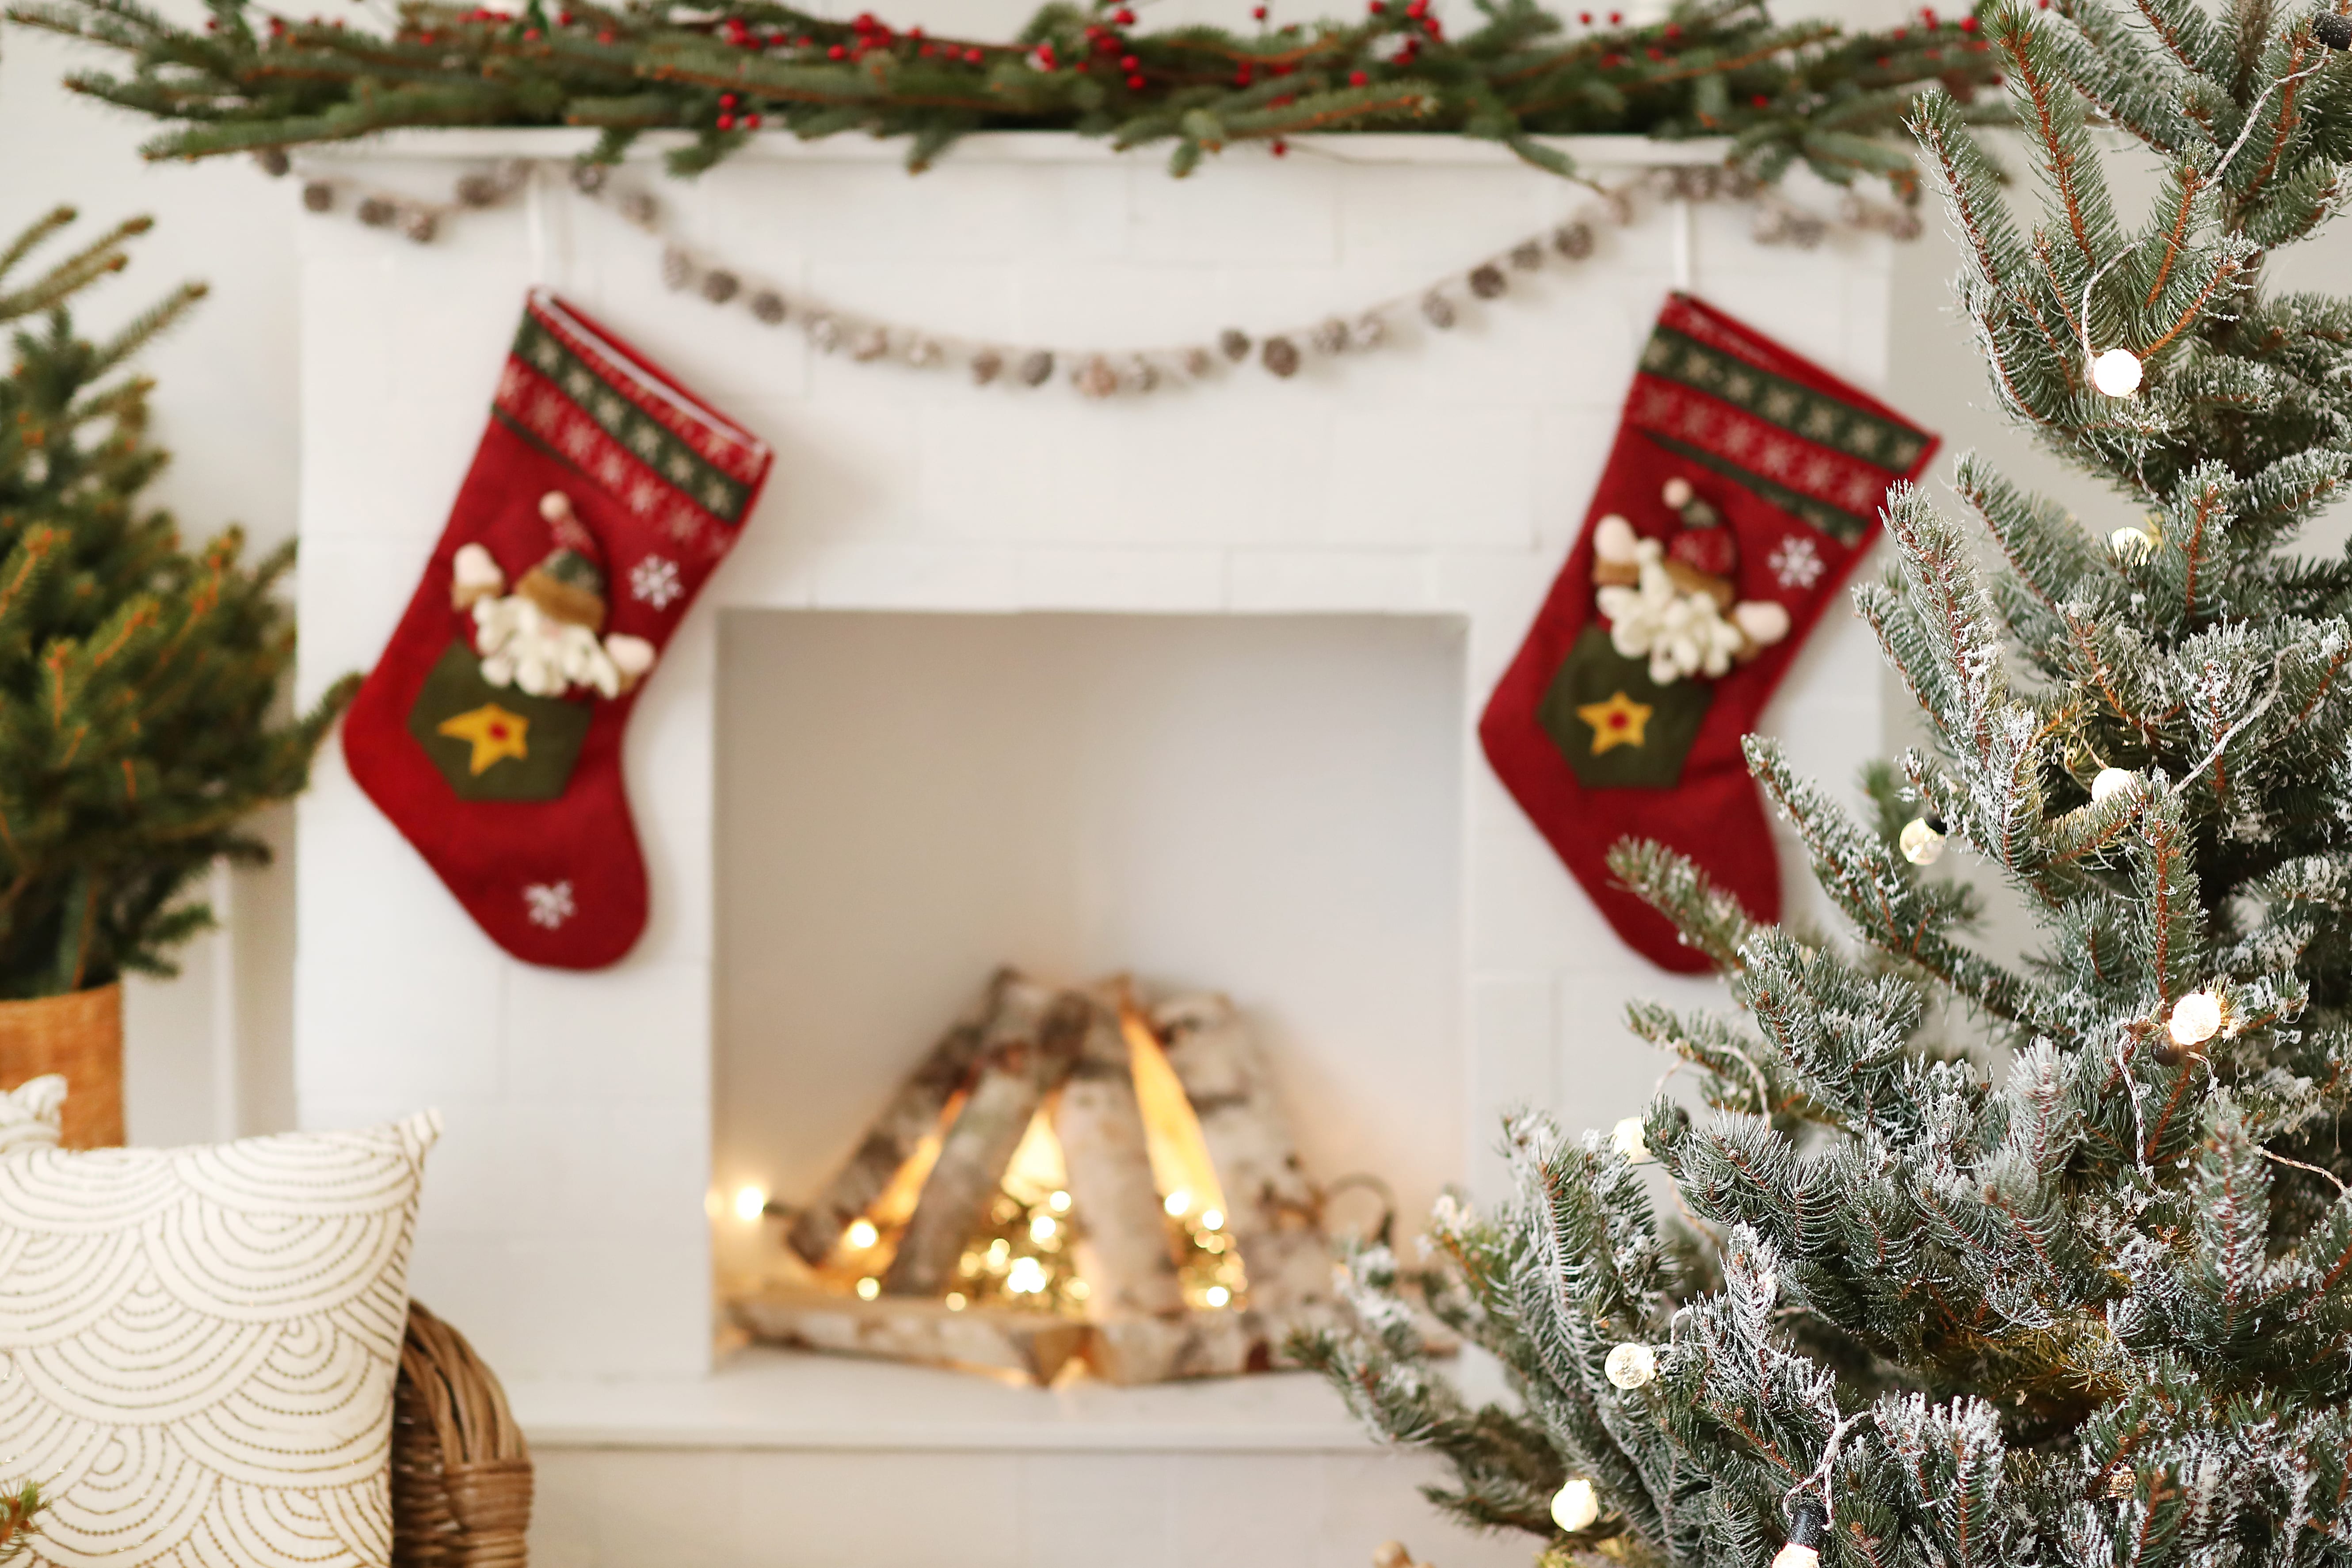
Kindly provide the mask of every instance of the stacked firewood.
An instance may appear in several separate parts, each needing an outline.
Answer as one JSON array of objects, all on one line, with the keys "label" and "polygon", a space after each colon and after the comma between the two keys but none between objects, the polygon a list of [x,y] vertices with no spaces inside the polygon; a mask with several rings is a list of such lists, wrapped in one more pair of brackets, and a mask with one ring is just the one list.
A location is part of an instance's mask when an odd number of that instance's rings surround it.
[{"label": "stacked firewood", "polygon": [[[790,1219],[786,1244],[831,1289],[767,1288],[736,1303],[737,1320],[757,1338],[877,1355],[973,1366],[1046,1383],[1081,1358],[1100,1377],[1120,1384],[1242,1372],[1279,1364],[1291,1330],[1326,1320],[1331,1306],[1331,1258],[1318,1190],[1303,1170],[1256,1039],[1232,1003],[1219,994],[1139,1002],[1123,980],[1082,989],[1052,986],[1008,969],[1000,972],[909,1075],[832,1182]],[[1222,1206],[1200,1214],[1155,1171],[1151,1120],[1169,1111],[1137,1083],[1148,1050],[1171,1071],[1222,1194]],[[1050,1247],[1065,1288],[1048,1292],[1034,1259],[1028,1304],[976,1297],[971,1276],[1006,1262],[1005,1222],[1024,1223]],[[1057,1143],[1062,1181],[1049,1208],[1013,1188],[1015,1155],[1041,1119]],[[1224,1271],[1202,1274],[1201,1249]]]}]

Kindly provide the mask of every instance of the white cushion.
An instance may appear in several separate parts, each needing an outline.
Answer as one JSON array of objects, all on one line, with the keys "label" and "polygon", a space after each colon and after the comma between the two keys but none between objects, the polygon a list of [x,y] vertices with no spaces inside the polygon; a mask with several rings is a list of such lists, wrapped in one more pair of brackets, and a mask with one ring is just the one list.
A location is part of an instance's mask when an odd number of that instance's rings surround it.
[{"label": "white cushion", "polygon": [[0,1094],[0,1159],[35,1149],[54,1149],[59,1139],[62,1107],[67,1094],[67,1080],[62,1075],[49,1074],[32,1079],[13,1090]]},{"label": "white cushion", "polygon": [[440,1131],[432,1113],[391,1126],[358,1132],[288,1134],[181,1150],[36,1151],[0,1161],[0,1476],[37,1479],[53,1503],[31,1548],[31,1562],[61,1567],[376,1568],[391,1557],[388,1464],[392,1404],[406,1313],[406,1275],[424,1157]]}]

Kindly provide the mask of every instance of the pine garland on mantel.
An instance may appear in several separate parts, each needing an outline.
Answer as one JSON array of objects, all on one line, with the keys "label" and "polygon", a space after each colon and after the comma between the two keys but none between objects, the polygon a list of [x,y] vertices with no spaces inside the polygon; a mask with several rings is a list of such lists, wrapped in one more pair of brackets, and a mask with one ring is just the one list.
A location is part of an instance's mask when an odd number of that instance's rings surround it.
[{"label": "pine garland on mantel", "polygon": [[391,35],[282,16],[247,0],[209,0],[201,28],[176,26],[133,0],[26,0],[8,17],[120,50],[133,61],[129,76],[77,72],[71,89],[175,124],[143,149],[151,159],[185,159],[247,152],[278,163],[288,148],[410,127],[588,126],[603,131],[591,161],[614,162],[643,131],[688,130],[695,139],[667,155],[671,173],[688,176],[714,164],[765,127],[814,138],[852,131],[908,139],[909,166],[920,171],[964,134],[984,130],[1058,130],[1109,139],[1120,147],[1172,142],[1171,172],[1189,174],[1206,153],[1253,142],[1282,153],[1286,137],[1313,132],[1405,129],[1494,140],[1552,173],[1574,174],[1568,155],[1537,138],[1618,132],[1664,140],[1727,137],[1734,166],[1769,182],[1801,161],[1834,184],[1875,175],[1908,192],[1912,165],[1895,133],[1915,94],[1937,83],[1963,101],[1996,77],[1975,16],[1853,35],[1828,23],[1776,24],[1760,0],[1685,0],[1657,24],[1624,26],[1618,12],[1555,14],[1532,0],[1479,0],[1477,26],[1452,37],[1423,0],[1370,0],[1360,20],[1278,24],[1259,3],[1251,32],[1193,26],[1143,32],[1122,0],[1046,4],[1013,41],[953,38],[888,26],[867,13],[845,23],[759,0],[725,7],[641,0],[612,9],[586,0],[527,0],[520,13],[407,1]]}]

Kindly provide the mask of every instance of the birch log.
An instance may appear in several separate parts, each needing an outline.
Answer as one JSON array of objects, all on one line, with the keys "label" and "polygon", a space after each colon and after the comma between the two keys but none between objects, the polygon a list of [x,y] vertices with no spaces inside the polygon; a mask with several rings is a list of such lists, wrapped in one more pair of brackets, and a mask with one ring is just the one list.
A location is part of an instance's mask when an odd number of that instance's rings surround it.
[{"label": "birch log", "polygon": [[821,1266],[835,1249],[845,1226],[870,1209],[925,1137],[935,1132],[950,1100],[970,1076],[992,1018],[1015,974],[1009,967],[998,970],[976,1001],[960,1016],[901,1087],[854,1153],[824,1191],[796,1215],[786,1235],[793,1250],[813,1267]]},{"label": "birch log", "polygon": [[1053,1314],[976,1306],[951,1311],[942,1301],[884,1299],[872,1301],[804,1291],[768,1290],[740,1300],[731,1308],[737,1321],[757,1340],[844,1353],[1017,1373],[1040,1385],[1049,1384],[1066,1363],[1083,1352],[1090,1337],[1085,1325]]},{"label": "birch log", "polygon": [[1331,1250],[1319,1221],[1319,1197],[1305,1172],[1277,1102],[1268,1066],[1249,1026],[1229,999],[1218,994],[1172,999],[1152,1009],[1151,1025],[1193,1109],[1228,1205],[1227,1228],[1245,1269],[1248,1304],[1256,1312],[1280,1317],[1320,1308],[1331,1300]]},{"label": "birch log", "polygon": [[1332,1313],[1322,1308],[1272,1312],[1252,1310],[1197,1310],[1171,1316],[1133,1316],[1096,1322],[1085,1354],[1096,1375],[1113,1385],[1132,1386],[1195,1377],[1225,1376],[1294,1365],[1285,1348],[1292,1331],[1301,1327],[1330,1325]]},{"label": "birch log", "polygon": [[1087,997],[1086,1024],[1070,1072],[1055,1106],[1054,1126],[1061,1144],[1076,1226],[1074,1260],[1089,1288],[1090,1312],[1154,1314],[1178,1311],[1183,1306],[1175,1253],[1150,1164],[1130,1053],[1116,1005]]},{"label": "birch log", "polygon": [[939,1296],[952,1288],[958,1260],[984,1221],[1009,1162],[1044,1098],[1066,1078],[1085,1024],[1085,997],[1061,993],[1017,975],[1009,979],[982,1041],[978,1070],[963,1106],[947,1133],[882,1285],[893,1296]]}]

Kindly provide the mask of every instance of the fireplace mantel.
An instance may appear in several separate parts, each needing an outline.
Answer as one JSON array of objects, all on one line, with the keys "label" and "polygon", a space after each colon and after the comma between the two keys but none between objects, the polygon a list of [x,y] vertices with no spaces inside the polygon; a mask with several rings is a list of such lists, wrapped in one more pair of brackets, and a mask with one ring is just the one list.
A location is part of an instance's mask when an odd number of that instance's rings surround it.
[{"label": "fireplace mantel", "polygon": [[[575,128],[402,130],[350,143],[314,143],[300,150],[299,160],[338,169],[511,158],[571,160],[594,147],[599,132]],[[1323,160],[1370,165],[1423,165],[1528,169],[1524,161],[1498,143],[1465,136],[1394,132],[1291,136],[1289,149],[1304,163]],[[996,132],[966,135],[938,161],[932,174],[962,163],[1108,163],[1165,169],[1166,145],[1116,149],[1107,140],[1058,132]],[[1729,142],[1717,137],[1665,142],[1631,134],[1530,137],[1536,144],[1566,153],[1589,173],[1721,163]],[[747,138],[727,163],[878,163],[904,167],[904,140],[877,140],[853,133],[804,142],[782,132]],[[693,140],[683,131],[646,132],[625,154],[625,164],[645,164]],[[1267,163],[1262,150],[1245,146],[1205,159],[1191,181],[1211,182],[1223,171]]]},{"label": "fireplace mantel", "polygon": [[[1287,1380],[1134,1392],[947,1389],[920,1369],[809,1363],[769,1352],[713,1367],[713,1240],[748,1246],[712,1195],[751,1173],[713,1143],[714,1051],[731,971],[719,910],[720,626],[731,617],[837,614],[1413,617],[1454,640],[1455,928],[1437,1038],[1381,1042],[1315,1110],[1361,1121],[1334,1134],[1396,1144],[1412,1198],[1447,1178],[1497,1195],[1496,1117],[1528,1103],[1601,1127],[1645,1103],[1663,1068],[1618,1022],[1630,998],[1711,1005],[1715,987],[1652,972],[1617,942],[1485,767],[1472,726],[1580,525],[1640,344],[1663,295],[1680,281],[1867,388],[1885,384],[1891,241],[1845,230],[1810,253],[1754,246],[1744,208],[1647,208],[1584,264],[1549,263],[1440,335],[1402,309],[1392,344],[1277,380],[1247,367],[1216,386],[1090,402],[1061,384],[1030,392],[815,354],[802,335],[662,288],[656,245],[561,178],[586,133],[559,131],[417,133],[302,154],[319,171],[434,197],[486,159],[547,159],[520,202],[457,216],[425,247],[331,216],[302,224],[302,689],[374,659],[411,591],[468,460],[527,286],[551,285],[642,345],[780,451],[763,506],[652,679],[630,731],[625,765],[652,882],[653,922],[628,959],[592,975],[530,969],[493,947],[327,752],[299,807],[296,1079],[305,1125],[359,1125],[437,1104],[448,1128],[430,1168],[415,1288],[500,1368],[541,1447],[833,1451],[1020,1450],[1093,1465],[1092,1450],[1288,1447],[1298,1469],[1262,1483],[1268,1510],[1304,1488],[1336,1500],[1372,1467],[1328,1394]],[[1043,134],[975,136],[914,179],[898,144],[768,136],[692,183],[632,169],[690,240],[787,284],[892,320],[1038,342],[1162,342],[1293,323],[1403,294],[1559,222],[1592,196],[1487,144],[1416,134],[1299,139],[1285,161],[1233,152],[1176,182],[1158,151]],[[1867,631],[1849,620],[1816,634],[1763,718],[1806,773],[1843,787],[1880,745],[1878,687]],[[1596,176],[1718,157],[1712,145],[1597,137],[1563,143]],[[806,1043],[784,1065],[819,1086],[843,1064]],[[826,1169],[872,1111],[843,1113],[836,1144],[795,1162]],[[927,1043],[909,1037],[902,1061],[855,1065],[886,1085]],[[1415,1545],[1454,1568],[1475,1552]],[[1323,1559],[1360,1563],[1377,1535]],[[1792,874],[1794,912],[1820,914]]]}]

